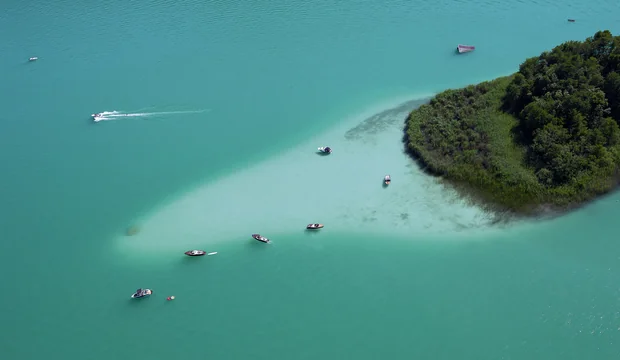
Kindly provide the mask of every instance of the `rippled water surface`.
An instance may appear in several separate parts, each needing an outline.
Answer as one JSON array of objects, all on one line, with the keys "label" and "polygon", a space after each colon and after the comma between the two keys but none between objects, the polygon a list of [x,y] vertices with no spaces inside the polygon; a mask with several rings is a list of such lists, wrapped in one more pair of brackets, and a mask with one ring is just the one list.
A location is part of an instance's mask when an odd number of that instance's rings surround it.
[{"label": "rippled water surface", "polygon": [[[19,2],[10,0],[0,5],[0,97],[4,103],[0,112],[0,268],[3,272],[0,321],[6,330],[0,342],[1,359],[173,359],[379,359],[613,359],[620,356],[620,283],[616,212],[620,198],[616,193],[559,220],[494,226],[489,215],[463,201],[425,175],[402,153],[401,130],[405,114],[433,93],[515,72],[522,61],[567,40],[582,40],[604,28],[620,35],[620,3],[613,1],[349,1],[193,1]],[[193,247],[218,252],[214,257],[190,258],[182,254]],[[128,298],[138,286],[155,290],[151,298],[133,301]],[[476,45],[476,51],[460,57],[454,53],[457,44]],[[273,239],[272,245],[259,244],[248,236],[257,231]],[[304,232],[305,224],[318,221],[327,225],[318,233]],[[335,148],[328,158],[315,154],[318,145]],[[92,123],[90,113],[107,112],[103,121]],[[127,226],[138,225],[139,234],[125,237]],[[388,189],[380,186],[385,173],[394,179]]]}]

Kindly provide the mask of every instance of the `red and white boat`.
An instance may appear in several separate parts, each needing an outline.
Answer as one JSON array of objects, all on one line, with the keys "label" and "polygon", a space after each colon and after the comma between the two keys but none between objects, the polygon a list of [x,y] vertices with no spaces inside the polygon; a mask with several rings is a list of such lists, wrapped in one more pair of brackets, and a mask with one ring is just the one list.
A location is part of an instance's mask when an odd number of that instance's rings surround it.
[{"label": "red and white boat", "polygon": [[471,52],[475,50],[475,46],[463,45],[459,44],[457,47],[458,54],[459,53],[464,53]]}]

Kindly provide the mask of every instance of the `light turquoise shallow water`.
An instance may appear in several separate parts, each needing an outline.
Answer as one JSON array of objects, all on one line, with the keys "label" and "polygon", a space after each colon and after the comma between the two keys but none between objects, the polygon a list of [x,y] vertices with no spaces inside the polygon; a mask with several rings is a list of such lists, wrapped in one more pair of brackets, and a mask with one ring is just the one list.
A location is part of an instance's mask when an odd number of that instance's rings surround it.
[{"label": "light turquoise shallow water", "polygon": [[[401,358],[466,359],[611,359],[620,356],[620,276],[615,214],[620,198],[615,194],[575,213],[550,222],[517,225],[506,229],[489,228],[474,210],[452,200],[405,159],[398,151],[398,111],[358,129],[355,125],[392,103],[514,72],[522,60],[566,40],[581,40],[602,28],[620,33],[619,3],[612,1],[466,1],[310,1],[175,1],[128,2],[113,0],[101,3],[4,1],[0,8],[0,95],[3,105],[0,114],[0,268],[2,274],[0,358],[13,359],[208,358],[217,359]],[[135,113],[190,112],[128,118],[92,124],[89,113],[114,110]],[[274,236],[274,244],[266,247],[247,239],[252,226],[263,225]],[[191,244],[220,252],[215,257],[192,259],[179,255]],[[310,235],[293,229],[323,214],[324,232]],[[139,286],[154,288],[156,295],[142,302],[129,301],[128,296]],[[332,157],[321,159],[307,155],[326,141],[336,146]],[[138,220],[146,227],[137,238],[123,238],[124,227]],[[378,192],[373,184],[387,172],[397,175],[391,188]],[[477,51],[464,57],[453,55],[456,43],[476,44]],[[252,211],[254,198],[265,204]],[[39,62],[27,63],[29,56],[39,56]]]}]

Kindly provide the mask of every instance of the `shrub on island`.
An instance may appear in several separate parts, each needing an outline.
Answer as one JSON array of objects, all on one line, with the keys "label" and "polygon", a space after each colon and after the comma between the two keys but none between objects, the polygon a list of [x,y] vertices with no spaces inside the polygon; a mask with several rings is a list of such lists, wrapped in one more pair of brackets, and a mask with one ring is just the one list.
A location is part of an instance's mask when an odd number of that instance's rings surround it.
[{"label": "shrub on island", "polygon": [[535,213],[544,208],[566,209],[580,204],[615,188],[620,178],[620,36],[615,37],[608,31],[600,31],[583,42],[569,41],[524,62],[516,74],[456,90],[448,90],[437,95],[428,103],[411,112],[406,121],[406,146],[415,159],[429,171],[446,179],[491,204],[519,213]]}]

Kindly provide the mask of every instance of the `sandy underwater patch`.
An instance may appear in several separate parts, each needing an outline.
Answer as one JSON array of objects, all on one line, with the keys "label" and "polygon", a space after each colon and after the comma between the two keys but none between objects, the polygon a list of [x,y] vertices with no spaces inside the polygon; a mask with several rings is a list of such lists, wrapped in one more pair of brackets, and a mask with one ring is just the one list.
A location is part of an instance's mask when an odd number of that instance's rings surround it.
[{"label": "sandy underwater patch", "polygon": [[[140,231],[132,236],[119,235],[118,243],[121,249],[149,252],[183,251],[222,241],[249,240],[252,233],[260,233],[275,240],[278,234],[304,231],[306,224],[317,222],[325,224],[323,231],[360,232],[414,236],[485,228],[491,224],[492,217],[480,209],[466,203],[431,177],[423,173],[403,151],[402,130],[406,114],[423,101],[409,101],[385,111],[357,118],[355,122],[347,122],[292,149],[248,168],[236,172],[189,192],[139,221]],[[327,156],[317,155],[317,146],[331,145],[333,153]],[[383,176],[390,174],[393,182],[387,187],[383,186]]]}]

